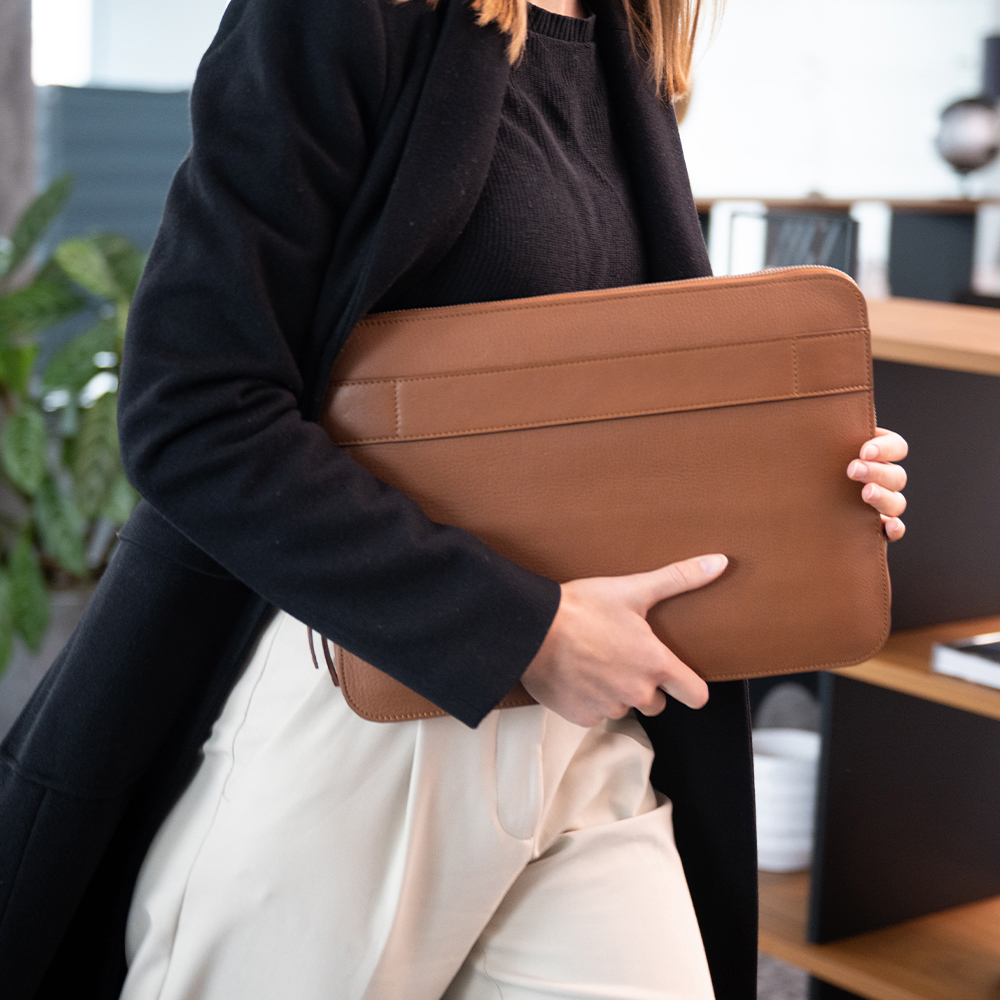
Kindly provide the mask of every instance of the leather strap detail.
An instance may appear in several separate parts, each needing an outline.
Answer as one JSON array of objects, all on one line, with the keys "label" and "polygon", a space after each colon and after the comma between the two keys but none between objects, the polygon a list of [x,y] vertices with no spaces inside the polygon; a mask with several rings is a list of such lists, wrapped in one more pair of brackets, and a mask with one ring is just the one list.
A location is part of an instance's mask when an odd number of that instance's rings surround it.
[{"label": "leather strap detail", "polygon": [[869,390],[864,329],[772,340],[634,354],[510,368],[335,383],[324,423],[336,443],[342,446],[441,438],[689,411]]}]

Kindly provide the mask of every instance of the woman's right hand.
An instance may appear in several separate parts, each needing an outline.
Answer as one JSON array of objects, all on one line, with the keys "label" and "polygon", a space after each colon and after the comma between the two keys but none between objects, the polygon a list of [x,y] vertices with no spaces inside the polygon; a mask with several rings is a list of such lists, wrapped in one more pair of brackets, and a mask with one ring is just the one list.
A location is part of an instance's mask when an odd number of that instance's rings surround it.
[{"label": "woman's right hand", "polygon": [[645,619],[650,609],[661,601],[715,581],[729,563],[724,555],[706,555],[678,562],[653,571],[626,576],[579,579],[562,585],[561,603],[546,638],[521,679],[525,689],[538,702],[577,725],[590,727],[607,718],[622,718],[633,706],[646,715],[658,715],[666,706],[665,692],[689,707],[700,708],[709,700],[707,683],[679,659],[655,635]]}]

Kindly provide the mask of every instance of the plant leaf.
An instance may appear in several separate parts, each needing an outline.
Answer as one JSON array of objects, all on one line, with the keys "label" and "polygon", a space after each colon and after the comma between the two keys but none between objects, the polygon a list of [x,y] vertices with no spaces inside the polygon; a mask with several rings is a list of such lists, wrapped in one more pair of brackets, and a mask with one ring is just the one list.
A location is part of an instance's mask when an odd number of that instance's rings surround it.
[{"label": "plant leaf", "polygon": [[53,356],[42,374],[43,384],[46,389],[65,388],[77,393],[97,371],[94,361],[95,353],[117,351],[117,333],[114,323],[103,321],[68,341]]},{"label": "plant leaf", "polygon": [[71,496],[60,488],[53,477],[47,474],[43,479],[39,490],[34,499],[34,513],[44,553],[53,559],[69,572],[81,577],[86,573],[84,536],[85,528],[84,519]]},{"label": "plant leaf", "polygon": [[45,471],[47,439],[45,422],[41,413],[32,405],[24,405],[19,411],[7,418],[0,433],[0,460],[9,479],[26,494],[33,496],[39,491]]},{"label": "plant leaf", "polygon": [[49,596],[44,577],[41,571],[37,551],[26,533],[21,538],[11,553],[9,566],[13,620],[15,629],[22,637],[29,650],[36,653],[40,648],[49,624],[50,612]]},{"label": "plant leaf", "polygon": [[80,311],[87,304],[86,300],[74,291],[64,277],[56,278],[47,267],[28,285],[0,297],[0,342],[10,343],[13,338],[27,336],[48,328]]},{"label": "plant leaf", "polygon": [[0,345],[0,379],[6,386],[8,390],[22,397],[28,393],[30,380],[38,354],[38,348],[36,344],[29,343],[4,347]]},{"label": "plant leaf", "polygon": [[8,574],[0,570],[0,675],[4,672],[9,663],[13,649],[14,629],[14,621],[11,583]]},{"label": "plant leaf", "polygon": [[122,235],[114,233],[100,233],[91,238],[93,242],[103,255],[117,288],[116,298],[127,305],[133,298],[146,262],[146,257],[132,242]]},{"label": "plant leaf", "polygon": [[55,260],[69,278],[86,290],[102,298],[113,300],[119,299],[119,290],[113,271],[100,247],[94,238],[79,238],[66,240],[57,246],[53,255]]},{"label": "plant leaf", "polygon": [[35,245],[40,240],[64,205],[72,190],[73,178],[69,175],[64,175],[56,180],[41,194],[32,203],[25,211],[17,223],[11,236],[9,249],[0,263],[0,278],[12,273],[25,261]]},{"label": "plant leaf", "polygon": [[81,411],[79,429],[74,446],[73,461],[74,492],[77,505],[84,517],[93,518],[100,512],[106,501],[112,484],[120,467],[116,414],[117,396],[113,393],[108,393],[97,400],[92,407]]},{"label": "plant leaf", "polygon": [[124,526],[140,498],[138,493],[130,484],[122,470],[113,483],[109,492],[107,500],[101,514],[114,524],[116,528]]}]

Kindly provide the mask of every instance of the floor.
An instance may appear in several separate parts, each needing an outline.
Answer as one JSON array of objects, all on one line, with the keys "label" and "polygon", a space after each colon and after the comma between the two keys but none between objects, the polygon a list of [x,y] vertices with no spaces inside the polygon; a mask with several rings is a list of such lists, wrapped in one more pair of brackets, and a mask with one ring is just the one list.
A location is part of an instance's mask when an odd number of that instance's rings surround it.
[{"label": "floor", "polygon": [[758,1000],[806,1000],[808,993],[808,977],[806,972],[760,952],[758,964]]}]

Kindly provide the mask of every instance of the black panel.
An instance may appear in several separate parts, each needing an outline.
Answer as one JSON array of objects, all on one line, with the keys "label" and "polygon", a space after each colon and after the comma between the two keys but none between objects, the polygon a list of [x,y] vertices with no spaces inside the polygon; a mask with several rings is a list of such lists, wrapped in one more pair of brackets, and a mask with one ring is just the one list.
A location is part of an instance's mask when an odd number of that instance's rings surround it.
[{"label": "black panel", "polygon": [[1000,97],[1000,35],[991,35],[985,39],[984,46],[983,84],[982,91],[983,95],[996,100]]},{"label": "black panel", "polygon": [[893,592],[893,626],[895,630],[1000,613],[1000,378],[876,360],[874,367],[875,402],[880,425],[900,432],[909,442],[906,536],[888,548]]},{"label": "black panel", "polygon": [[765,267],[812,265],[830,266],[856,277],[858,224],[845,212],[769,211],[767,217],[765,257]]},{"label": "black panel", "polygon": [[823,735],[816,847],[810,905],[810,941],[824,942],[872,930],[949,907],[1000,894],[1000,721],[994,720],[827,673],[822,677]]},{"label": "black panel", "polygon": [[915,298],[953,302],[970,287],[973,255],[975,217],[972,213],[957,214],[904,212],[894,211],[892,218],[889,265],[889,282],[893,295]]},{"label": "black panel", "polygon": [[40,166],[44,183],[68,172],[76,178],[73,195],[51,234],[55,240],[110,229],[124,234],[145,250],[150,247],[158,227],[170,181],[191,143],[187,92],[163,93],[95,88],[46,87],[39,93],[40,141]]}]

